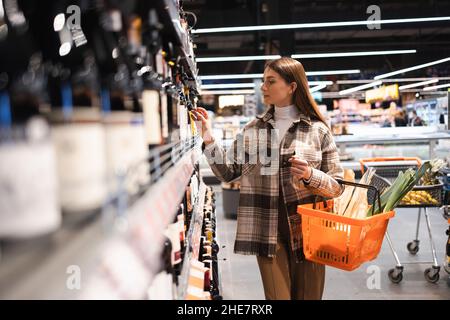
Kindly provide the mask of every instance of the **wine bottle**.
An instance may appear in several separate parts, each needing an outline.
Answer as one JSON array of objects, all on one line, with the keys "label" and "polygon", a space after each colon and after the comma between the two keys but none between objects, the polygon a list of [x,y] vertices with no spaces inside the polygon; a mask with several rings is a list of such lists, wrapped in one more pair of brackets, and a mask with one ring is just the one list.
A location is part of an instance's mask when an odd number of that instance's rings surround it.
[{"label": "wine bottle", "polygon": [[180,274],[181,268],[181,254],[180,237],[179,226],[177,223],[173,223],[168,225],[165,231],[166,236],[171,240],[172,248],[172,255],[171,257],[172,265],[177,276]]},{"label": "wine bottle", "polygon": [[167,95],[168,103],[167,101],[168,107],[168,122],[170,138],[170,142],[179,142],[180,138],[179,127],[180,129],[178,116],[179,116],[178,110],[179,106],[179,100],[176,89],[172,86],[167,88]]},{"label": "wine bottle", "polygon": [[185,250],[185,238],[186,234],[185,221],[185,217],[184,213],[181,209],[181,206],[180,209],[178,212],[176,219],[176,223],[178,223],[178,225],[180,236],[181,257],[182,259],[184,258]]},{"label": "wine bottle", "polygon": [[172,242],[170,238],[165,235],[164,236],[163,248],[162,255],[163,269],[166,273],[170,275],[172,279],[172,284],[171,288],[174,285],[178,285],[178,279],[175,273],[175,271],[173,265],[173,257],[172,259],[173,251]]},{"label": "wine bottle", "polygon": [[156,146],[162,144],[163,140],[162,130],[161,125],[161,112],[160,97],[159,90],[155,87],[147,84],[145,88],[142,93],[142,102],[147,144],[151,147]]},{"label": "wine bottle", "polygon": [[5,0],[3,4],[2,18],[0,22],[2,26],[2,36],[0,36],[0,64],[1,68],[0,77],[0,180],[3,186],[9,186],[0,192],[0,239],[27,239],[49,234],[58,229],[61,223],[61,214],[58,203],[56,164],[54,149],[50,139],[50,127],[43,117],[40,110],[43,102],[45,83],[42,58],[29,27],[30,17],[27,13],[25,3],[20,3],[14,0]]}]

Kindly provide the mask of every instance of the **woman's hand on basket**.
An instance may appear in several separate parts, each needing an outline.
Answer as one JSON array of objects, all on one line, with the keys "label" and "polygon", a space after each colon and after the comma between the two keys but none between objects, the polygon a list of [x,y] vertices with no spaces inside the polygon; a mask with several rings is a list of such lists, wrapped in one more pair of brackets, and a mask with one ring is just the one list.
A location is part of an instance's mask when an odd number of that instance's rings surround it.
[{"label": "woman's hand on basket", "polygon": [[304,180],[308,180],[311,178],[312,172],[312,168],[309,166],[308,162],[302,159],[297,156],[293,156],[288,160],[291,164],[291,172],[298,180],[302,179]]},{"label": "woman's hand on basket", "polygon": [[195,121],[197,128],[198,129],[205,144],[206,145],[208,145],[214,142],[214,139],[212,135],[212,130],[207,111],[204,108],[198,107],[197,108],[191,111],[191,112],[193,116],[196,121]]}]

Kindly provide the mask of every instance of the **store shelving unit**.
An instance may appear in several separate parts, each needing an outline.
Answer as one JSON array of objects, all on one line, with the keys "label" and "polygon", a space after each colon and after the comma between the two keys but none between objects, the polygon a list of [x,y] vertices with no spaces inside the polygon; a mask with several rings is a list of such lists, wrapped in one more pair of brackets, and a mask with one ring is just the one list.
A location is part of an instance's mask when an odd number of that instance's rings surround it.
[{"label": "store shelving unit", "polygon": [[190,264],[193,258],[194,259],[198,260],[199,256],[200,244],[200,240],[203,221],[203,208],[205,196],[206,188],[205,184],[201,183],[199,189],[199,193],[194,206],[193,213],[191,219],[191,223],[188,231],[186,237],[186,252],[181,271],[181,274],[179,280],[179,284],[176,291],[176,299],[180,300],[184,300],[186,298],[190,271]]},{"label": "store shelving unit", "polygon": [[195,58],[191,53],[193,45],[188,35],[181,25],[180,16],[173,0],[164,0],[158,2],[157,8],[162,18],[162,22],[165,27],[163,32],[173,40],[176,45],[176,50],[182,64],[191,84],[196,88],[200,88],[200,83],[198,79],[198,69],[196,65]]},{"label": "store shelving unit", "polygon": [[[120,202],[121,195],[107,203],[101,213],[93,214],[89,220],[77,225],[68,225],[49,236],[27,242],[3,244],[3,254],[0,263],[0,299],[37,299],[130,298],[134,299],[145,298],[145,291],[158,267],[162,248],[163,231],[173,219],[177,211],[176,204],[181,202],[188,182],[201,156],[200,143],[198,137],[179,144],[169,159],[170,165],[161,170],[160,177],[138,196],[125,202],[125,211]],[[197,198],[191,226],[187,239],[188,247],[195,247],[198,255],[194,253],[188,255],[184,263],[189,265],[190,259],[198,257],[199,233],[198,225],[202,220],[202,206],[206,186],[202,184]],[[81,288],[77,289],[75,279],[79,270]],[[155,156],[155,149],[152,163],[153,167],[162,160]],[[71,289],[71,279],[75,287]]]},{"label": "store shelving unit", "polygon": [[[0,299],[146,299],[153,279],[163,268],[162,255],[166,238],[165,230],[175,220],[180,212],[180,204],[186,196],[186,189],[194,175],[200,178],[199,189],[193,202],[193,209],[185,240],[185,253],[180,276],[174,294],[174,299],[185,299],[191,262],[200,258],[200,242],[204,217],[203,208],[207,188],[200,175],[199,162],[202,155],[200,137],[192,129],[185,140],[151,147],[144,161],[149,162],[150,180],[146,185],[141,185],[138,194],[130,195],[126,189],[125,182],[128,176],[137,174],[139,163],[117,174],[118,192],[109,195],[101,208],[90,212],[79,212],[80,219],[67,219],[63,215],[63,224],[57,231],[40,237],[17,241],[5,241],[0,238]],[[172,42],[183,84],[195,90],[199,89],[198,72],[192,50],[193,44],[187,30],[182,26],[176,0],[159,0],[153,4],[157,11],[162,27],[160,31],[165,40]],[[161,79],[157,82],[161,86],[166,79]]]}]

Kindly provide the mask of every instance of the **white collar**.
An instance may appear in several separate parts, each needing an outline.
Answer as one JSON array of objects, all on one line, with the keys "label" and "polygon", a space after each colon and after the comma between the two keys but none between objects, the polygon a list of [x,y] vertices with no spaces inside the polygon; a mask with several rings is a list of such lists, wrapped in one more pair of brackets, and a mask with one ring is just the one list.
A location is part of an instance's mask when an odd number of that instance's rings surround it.
[{"label": "white collar", "polygon": [[276,107],[275,105],[274,111],[274,115],[275,121],[283,119],[290,119],[294,120],[298,118],[300,112],[299,111],[297,107],[294,104],[283,107]]}]

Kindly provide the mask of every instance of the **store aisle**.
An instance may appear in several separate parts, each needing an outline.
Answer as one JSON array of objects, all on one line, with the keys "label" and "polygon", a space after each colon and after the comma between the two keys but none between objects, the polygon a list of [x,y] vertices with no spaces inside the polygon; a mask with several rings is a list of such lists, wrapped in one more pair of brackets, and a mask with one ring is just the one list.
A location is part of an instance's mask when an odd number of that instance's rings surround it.
[{"label": "store aisle", "polygon": [[[416,265],[406,265],[403,274],[403,281],[399,284],[394,284],[387,278],[387,271],[396,265],[386,240],[377,259],[365,264],[353,272],[348,272],[329,267],[327,269],[324,299],[341,299],[345,300],[372,299],[435,299],[450,300],[450,288],[446,282],[448,275],[442,268],[440,274],[441,278],[437,284],[427,283],[422,272],[432,264]],[[233,254],[233,248],[236,225],[236,220],[225,218],[223,214],[221,186],[217,185],[214,189],[217,201],[218,239],[221,249],[219,256],[221,260],[219,265],[222,289],[224,299],[247,300],[254,300],[265,299],[260,276],[255,257]],[[414,238],[417,215],[417,209],[396,209],[397,217],[390,222],[389,229],[392,240],[402,262],[409,261],[431,261],[431,251],[426,230],[425,220],[422,214],[420,237],[420,250],[417,256],[411,256],[406,249],[406,244]],[[446,240],[445,232],[447,225],[439,210],[431,209],[430,214],[432,231],[440,264],[444,256]],[[370,281],[375,287],[370,290],[366,283],[378,274],[380,275],[379,287],[376,281]]]}]

